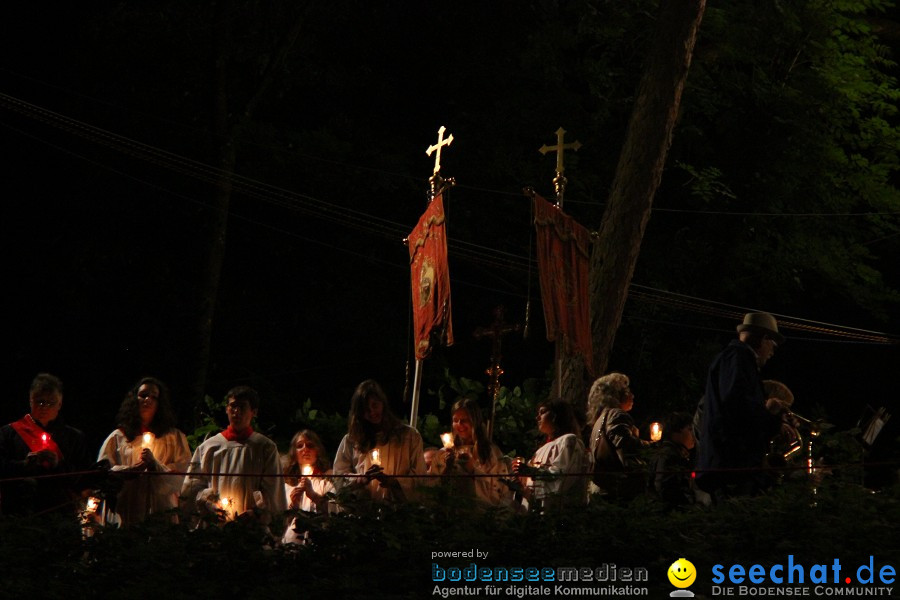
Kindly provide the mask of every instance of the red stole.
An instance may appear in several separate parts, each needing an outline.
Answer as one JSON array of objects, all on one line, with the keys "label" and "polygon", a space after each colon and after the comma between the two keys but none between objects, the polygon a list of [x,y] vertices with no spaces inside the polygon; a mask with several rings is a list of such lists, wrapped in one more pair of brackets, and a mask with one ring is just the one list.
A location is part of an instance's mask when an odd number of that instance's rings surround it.
[{"label": "red stole", "polygon": [[29,414],[18,421],[12,423],[11,425],[32,452],[38,452],[42,450],[49,450],[55,453],[60,460],[64,458],[60,448],[48,432],[46,432]]},{"label": "red stole", "polygon": [[253,433],[252,427],[248,427],[244,430],[239,432],[234,429],[230,424],[226,429],[221,432],[226,439],[230,441],[246,442],[247,440]]}]

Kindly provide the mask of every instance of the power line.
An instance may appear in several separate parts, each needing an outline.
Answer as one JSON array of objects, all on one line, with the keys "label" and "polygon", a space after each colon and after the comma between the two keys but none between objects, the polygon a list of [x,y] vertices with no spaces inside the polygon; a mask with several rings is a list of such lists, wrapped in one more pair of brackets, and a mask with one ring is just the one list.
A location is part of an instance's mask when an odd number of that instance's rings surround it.
[{"label": "power line", "polygon": [[[125,154],[212,184],[220,184],[226,181],[239,193],[282,207],[395,241],[403,239],[409,231],[408,227],[396,222],[263,182],[160,149],[45,109],[0,92],[0,105],[25,116]],[[632,295],[637,299],[671,306],[713,316],[737,318],[748,309],[642,286],[633,285]],[[533,262],[530,258],[461,240],[453,240],[448,243],[455,256],[473,263],[502,270],[527,272]],[[781,315],[775,315],[780,317],[785,328],[870,342],[890,344],[898,343],[897,336]]]}]

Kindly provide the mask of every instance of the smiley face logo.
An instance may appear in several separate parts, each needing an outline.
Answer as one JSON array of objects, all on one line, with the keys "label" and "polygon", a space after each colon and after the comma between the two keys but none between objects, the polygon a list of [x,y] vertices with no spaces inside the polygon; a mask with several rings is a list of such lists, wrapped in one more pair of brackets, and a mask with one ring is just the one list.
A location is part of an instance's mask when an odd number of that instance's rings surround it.
[{"label": "smiley face logo", "polygon": [[685,558],[680,558],[671,564],[667,572],[670,583],[677,588],[687,588],[694,583],[697,573],[693,564]]}]

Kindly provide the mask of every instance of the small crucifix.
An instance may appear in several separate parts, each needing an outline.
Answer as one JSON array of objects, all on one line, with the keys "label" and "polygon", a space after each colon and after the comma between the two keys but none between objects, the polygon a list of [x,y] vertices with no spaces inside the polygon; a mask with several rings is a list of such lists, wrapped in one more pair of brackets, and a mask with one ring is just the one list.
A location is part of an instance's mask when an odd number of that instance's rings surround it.
[{"label": "small crucifix", "polygon": [[521,324],[510,324],[505,322],[505,307],[501,305],[495,308],[493,312],[495,319],[492,325],[488,327],[478,327],[473,334],[476,339],[491,338],[492,346],[491,367],[485,371],[490,376],[489,391],[492,401],[491,417],[487,428],[488,437],[492,439],[493,426],[495,418],[496,402],[500,389],[499,378],[504,372],[500,365],[501,357],[501,338],[506,334],[521,330]]},{"label": "small crucifix", "polygon": [[566,132],[561,126],[556,132],[557,138],[557,145],[553,146],[544,145],[538,150],[544,155],[549,152],[555,150],[557,154],[556,176],[553,180],[556,194],[556,205],[561,211],[563,204],[563,198],[565,187],[567,181],[563,174],[564,172],[564,150],[569,149],[576,151],[581,147],[580,141],[576,141],[568,144],[564,144],[564,136]]},{"label": "small crucifix", "polygon": [[[441,166],[441,147],[450,145],[453,140],[452,134],[445,139],[444,137],[445,127],[441,126],[438,131],[438,143],[430,146],[426,149],[426,155],[431,156],[436,150],[435,163],[432,177],[429,180],[431,188],[431,198],[435,197],[439,188],[443,185],[444,181],[439,174]],[[448,181],[452,186],[455,181],[451,177]]]}]

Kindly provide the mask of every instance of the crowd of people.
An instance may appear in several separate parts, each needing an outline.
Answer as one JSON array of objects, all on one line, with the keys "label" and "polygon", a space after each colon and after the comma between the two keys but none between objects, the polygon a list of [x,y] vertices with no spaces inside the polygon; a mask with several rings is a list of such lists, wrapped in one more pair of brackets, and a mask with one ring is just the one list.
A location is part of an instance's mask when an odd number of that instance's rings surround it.
[{"label": "crowd of people", "polygon": [[30,411],[22,419],[0,428],[0,514],[17,515],[72,511],[99,490],[105,502],[98,519],[104,524],[126,527],[155,515],[197,527],[230,521],[255,520],[276,533],[283,543],[302,543],[307,536],[297,518],[300,513],[325,515],[351,509],[353,502],[396,503],[417,501],[430,488],[445,489],[480,506],[520,512],[563,510],[595,501],[624,502],[649,491],[670,508],[688,506],[704,495],[712,504],[734,495],[758,494],[771,485],[764,463],[773,439],[789,435],[788,418],[793,397],[785,385],[761,379],[760,370],[783,340],[774,317],[766,313],[748,313],[737,329],[738,336],[711,362],[703,396],[694,415],[678,412],[664,419],[660,441],[642,440],[630,414],[635,402],[628,376],[614,371],[597,379],[589,390],[585,420],[578,420],[571,402],[554,398],[538,404],[535,423],[545,440],[530,458],[506,456],[490,437],[477,399],[459,398],[450,409],[452,428],[441,447],[424,448],[422,435],[395,415],[381,386],[374,379],[361,382],[352,395],[346,431],[332,460],[317,432],[305,428],[294,435],[284,457],[272,440],[252,428],[260,406],[259,394],[249,386],[237,386],[226,393],[228,427],[206,439],[191,452],[186,436],[177,427],[169,390],[159,378],[143,377],[128,391],[118,411],[116,428],[105,440],[94,460],[80,431],[66,424],[62,418],[63,384],[55,375],[40,373],[29,390]]}]

